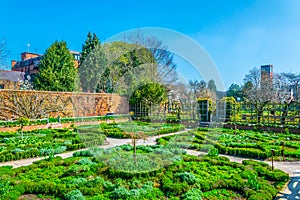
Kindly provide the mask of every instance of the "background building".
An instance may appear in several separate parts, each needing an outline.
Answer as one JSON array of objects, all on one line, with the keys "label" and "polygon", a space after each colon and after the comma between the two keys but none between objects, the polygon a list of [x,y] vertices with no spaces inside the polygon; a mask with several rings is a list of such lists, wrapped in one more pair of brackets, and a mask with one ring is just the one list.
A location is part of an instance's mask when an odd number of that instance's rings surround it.
[{"label": "background building", "polygon": [[267,65],[262,65],[261,68],[261,80],[263,80],[267,78],[272,80],[273,78],[273,65],[271,64]]},{"label": "background building", "polygon": [[[37,73],[38,73],[38,66],[40,62],[43,57],[43,55],[41,54],[32,53],[28,52],[24,52],[22,53],[21,54],[21,59],[20,61],[12,60],[11,63],[11,67],[12,71],[16,71],[23,72],[28,75],[33,75]],[[70,50],[73,56],[74,62],[76,68],[79,66],[80,52]]]},{"label": "background building", "polygon": [[25,73],[23,72],[10,71],[4,70],[0,70],[0,89],[20,89],[20,86],[24,78]]}]

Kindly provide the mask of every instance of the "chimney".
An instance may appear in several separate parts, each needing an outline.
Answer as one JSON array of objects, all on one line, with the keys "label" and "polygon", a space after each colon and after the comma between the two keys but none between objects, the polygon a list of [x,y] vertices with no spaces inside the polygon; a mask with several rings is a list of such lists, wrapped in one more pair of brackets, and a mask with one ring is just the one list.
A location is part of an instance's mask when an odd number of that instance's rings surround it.
[{"label": "chimney", "polygon": [[11,68],[12,70],[17,62],[16,60],[11,60]]},{"label": "chimney", "polygon": [[40,56],[39,54],[31,53],[27,52],[23,52],[22,54],[21,52],[21,59],[22,61],[25,60],[32,58],[34,58]]}]

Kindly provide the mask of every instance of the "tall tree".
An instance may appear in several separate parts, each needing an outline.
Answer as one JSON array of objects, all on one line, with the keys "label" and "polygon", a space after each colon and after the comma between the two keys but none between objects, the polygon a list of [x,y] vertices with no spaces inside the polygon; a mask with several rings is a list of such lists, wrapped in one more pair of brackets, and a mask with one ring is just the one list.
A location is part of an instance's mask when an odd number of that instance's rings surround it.
[{"label": "tall tree", "polygon": [[75,68],[73,60],[73,56],[70,52],[65,41],[60,42],[56,41],[47,49],[39,65],[39,72],[33,80],[34,88],[38,90],[55,91],[74,91],[74,84],[77,73],[77,71]]},{"label": "tall tree", "polygon": [[289,72],[290,73],[282,73],[282,76],[286,78],[288,80],[290,88],[293,89],[293,93],[294,99],[295,101],[299,101],[300,100],[299,93],[300,87],[299,89],[300,81],[300,74],[297,74]]},{"label": "tall tree", "polygon": [[241,89],[240,85],[233,83],[232,83],[226,93],[227,96],[229,97],[233,97],[237,100],[239,97],[241,100],[242,96],[242,87]]},{"label": "tall tree", "polygon": [[80,63],[83,63],[85,59],[89,54],[90,52],[94,50],[95,46],[96,46],[100,43],[95,33],[94,32],[93,36],[91,32],[88,32],[87,37],[84,44],[82,46],[82,50],[80,58]]},{"label": "tall tree", "polygon": [[261,74],[259,68],[255,67],[251,69],[250,69],[248,74],[245,75],[244,80],[245,83],[250,82],[251,82],[252,86],[254,89],[258,89],[260,85],[261,79]]},{"label": "tall tree", "polygon": [[102,74],[107,65],[107,59],[102,46],[101,46],[100,42],[95,33],[92,36],[91,32],[89,32],[86,40],[82,47],[82,51],[80,61],[79,71],[80,83],[83,91],[86,92],[96,92],[97,86],[99,85],[101,77]]},{"label": "tall tree", "polygon": [[210,91],[216,93],[217,92],[217,88],[214,79],[213,81],[212,79],[208,81],[208,85],[207,86]]},{"label": "tall tree", "polygon": [[166,99],[166,88],[164,88],[164,86],[157,83],[148,83],[143,85],[134,91],[130,98],[130,103],[133,104],[140,104],[144,106],[144,114],[147,115],[149,114],[149,110],[154,106],[161,103],[162,102]]},{"label": "tall tree", "polygon": [[123,95],[129,95],[128,97],[140,86],[145,83],[150,82],[156,82],[151,78],[151,74],[150,69],[148,63],[152,63],[153,57],[150,51],[144,47],[135,44],[131,44],[123,42],[112,42],[104,45],[105,53],[108,60],[108,64],[106,68],[102,73],[101,82],[101,89],[107,92],[112,92],[117,93]]},{"label": "tall tree", "polygon": [[125,41],[131,43],[140,45],[150,50],[152,54],[154,59],[152,61],[153,64],[148,66],[149,68],[153,68],[152,71],[156,73],[151,74],[157,81],[158,79],[160,83],[162,83],[166,85],[173,85],[171,84],[178,80],[177,79],[176,65],[174,61],[173,55],[169,50],[168,52],[167,46],[162,43],[164,42],[160,40],[156,37],[151,35],[147,36],[146,36],[139,32],[137,32],[125,38]]}]

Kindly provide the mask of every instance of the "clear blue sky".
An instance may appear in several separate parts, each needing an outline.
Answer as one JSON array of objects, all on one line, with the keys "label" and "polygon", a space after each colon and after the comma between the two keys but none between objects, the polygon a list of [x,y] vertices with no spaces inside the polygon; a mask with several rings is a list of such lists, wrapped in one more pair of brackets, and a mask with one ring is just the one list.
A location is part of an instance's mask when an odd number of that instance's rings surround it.
[{"label": "clear blue sky", "polygon": [[[32,1],[2,0],[0,4],[0,16],[1,20],[0,37],[6,38],[10,52],[10,59],[19,59],[21,52],[27,51],[27,44],[30,43],[30,51],[42,53],[56,40],[63,40],[67,41],[69,48],[80,51],[88,31],[95,32],[102,41],[120,32],[139,27],[160,27],[174,30],[190,36],[205,48],[216,64],[221,74],[226,88],[232,83],[242,84],[244,75],[253,67],[258,67],[263,64],[274,64],[274,72],[300,72],[300,0],[294,0],[202,0],[168,1],[160,0],[144,1],[140,0],[114,1],[87,0],[83,1],[75,0],[70,1],[56,0]],[[191,72],[190,79],[195,78]]]}]

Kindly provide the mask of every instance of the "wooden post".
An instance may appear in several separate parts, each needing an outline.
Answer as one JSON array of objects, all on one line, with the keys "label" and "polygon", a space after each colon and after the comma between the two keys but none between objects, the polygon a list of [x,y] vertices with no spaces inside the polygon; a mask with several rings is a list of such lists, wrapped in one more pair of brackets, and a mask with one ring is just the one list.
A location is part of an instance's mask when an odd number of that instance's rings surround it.
[{"label": "wooden post", "polygon": [[274,149],[271,149],[272,155],[272,171],[274,171]]},{"label": "wooden post", "polygon": [[284,142],[281,142],[282,147],[281,154],[281,155],[283,159],[283,161],[285,161],[284,150]]}]

